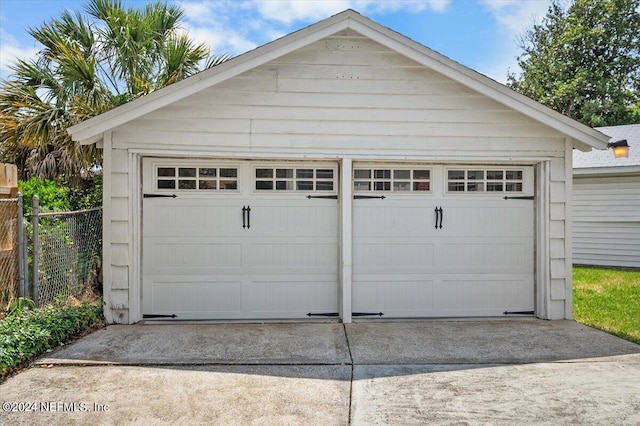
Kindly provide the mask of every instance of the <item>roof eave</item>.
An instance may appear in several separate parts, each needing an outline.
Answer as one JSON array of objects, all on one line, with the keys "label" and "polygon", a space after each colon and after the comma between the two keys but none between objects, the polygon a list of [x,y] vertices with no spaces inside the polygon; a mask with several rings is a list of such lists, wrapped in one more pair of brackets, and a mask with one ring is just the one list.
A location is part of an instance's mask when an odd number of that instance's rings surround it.
[{"label": "roof eave", "polygon": [[[486,96],[549,126],[574,139],[574,147],[583,151],[588,151],[592,148],[605,149],[610,137],[592,128],[582,124],[551,109],[493,80],[486,76],[456,62],[394,31],[364,17],[365,21],[361,20],[354,23],[351,28],[400,53]],[[376,37],[376,32],[385,34],[387,38]],[[457,72],[451,73],[452,69]]]},{"label": "roof eave", "polygon": [[602,133],[567,117],[533,100],[418,43],[351,10],[347,10],[310,26],[236,57],[224,63],[97,116],[69,128],[68,131],[74,140],[84,144],[94,143],[98,135],[168,104],[198,92],[293,51],[345,29],[349,28],[438,72],[469,88],[528,116],[572,138],[574,148],[588,152],[591,148],[604,149],[610,138]]},{"label": "roof eave", "polygon": [[621,175],[636,174],[640,174],[640,165],[634,165],[630,166],[613,166],[574,168],[573,171],[573,175],[578,176],[583,176],[590,175],[588,176],[605,175]]}]

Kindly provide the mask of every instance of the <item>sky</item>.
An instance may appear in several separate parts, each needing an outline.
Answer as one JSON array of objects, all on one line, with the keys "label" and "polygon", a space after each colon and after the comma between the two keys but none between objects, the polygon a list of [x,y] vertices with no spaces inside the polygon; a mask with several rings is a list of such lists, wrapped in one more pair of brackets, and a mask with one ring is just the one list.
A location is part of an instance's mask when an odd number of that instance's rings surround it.
[{"label": "sky", "polygon": [[[508,72],[519,72],[516,56],[521,53],[517,43],[525,31],[544,16],[552,0],[185,0],[181,1],[167,0],[181,6],[185,12],[184,30],[196,41],[206,43],[214,54],[238,55],[349,8],[442,54],[497,81],[505,83]],[[10,74],[10,64],[17,58],[24,59],[33,57],[40,48],[27,31],[60,16],[61,11],[84,12],[86,0],[0,0],[0,78],[6,79]],[[125,7],[143,7],[147,0],[122,0]]]}]

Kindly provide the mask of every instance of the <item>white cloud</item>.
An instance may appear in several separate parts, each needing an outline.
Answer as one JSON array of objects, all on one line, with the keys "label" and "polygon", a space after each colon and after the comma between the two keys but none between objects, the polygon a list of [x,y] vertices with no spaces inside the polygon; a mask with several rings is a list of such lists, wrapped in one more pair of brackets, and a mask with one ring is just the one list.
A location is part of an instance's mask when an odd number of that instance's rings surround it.
[{"label": "white cloud", "polygon": [[343,10],[348,9],[351,1],[345,0],[307,1],[285,0],[274,0],[272,1],[257,1],[254,3],[256,8],[262,17],[267,19],[285,24],[290,24],[296,21],[303,20],[318,20],[335,14]]},{"label": "white cloud", "polygon": [[513,0],[479,0],[480,4],[488,8],[496,21],[513,36],[517,36],[522,34],[535,22],[540,20],[546,13],[551,3],[551,0],[535,0],[531,1]]},{"label": "white cloud", "polygon": [[354,9],[362,13],[384,13],[397,12],[402,10],[415,13],[429,9],[441,13],[452,0],[405,0],[401,1],[379,0],[327,0],[321,1],[285,0],[253,0],[255,7],[264,18],[280,22],[287,25],[297,21],[319,20],[335,14],[347,9]]},{"label": "white cloud", "polygon": [[296,23],[309,23],[323,19],[347,9],[352,8],[364,14],[379,13],[390,13],[402,11],[418,13],[428,9],[438,12],[443,12],[451,0],[405,0],[401,1],[381,0],[319,0],[315,1],[297,0],[223,0],[219,1],[197,0],[184,0],[180,4],[185,13],[186,22],[183,27],[194,41],[208,44],[213,54],[227,53],[233,55],[243,53],[254,48],[258,45],[274,40],[297,29]]},{"label": "white cloud", "polygon": [[237,13],[246,7],[243,2],[231,1],[220,1],[214,2],[203,0],[196,2],[183,2],[179,5],[184,9],[186,21],[184,28],[188,33],[191,39],[198,43],[205,43],[211,50],[212,54],[216,55],[225,53],[233,56],[255,48],[257,44],[251,37],[249,25],[244,25],[242,20],[243,13]]},{"label": "white cloud", "polygon": [[13,64],[19,59],[27,60],[35,57],[38,51],[38,48],[21,45],[15,37],[0,28],[0,78],[7,78],[12,71],[9,66]]},{"label": "white cloud", "polygon": [[529,1],[515,0],[479,0],[480,4],[487,8],[498,25],[500,30],[505,34],[503,46],[498,49],[496,54],[485,64],[478,65],[478,70],[491,78],[502,83],[506,82],[508,72],[516,73],[520,70],[517,61],[517,56],[521,53],[517,41],[534,23],[539,22],[546,13],[552,0],[533,0]]}]

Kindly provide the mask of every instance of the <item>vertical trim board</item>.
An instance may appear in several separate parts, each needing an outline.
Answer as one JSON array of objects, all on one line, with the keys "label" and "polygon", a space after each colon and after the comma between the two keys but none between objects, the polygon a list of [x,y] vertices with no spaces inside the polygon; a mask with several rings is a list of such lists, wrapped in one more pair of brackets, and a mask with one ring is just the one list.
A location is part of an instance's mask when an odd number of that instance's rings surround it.
[{"label": "vertical trim board", "polygon": [[352,323],[352,257],[352,222],[353,202],[352,187],[353,163],[351,158],[343,158],[341,162],[340,176],[341,188],[340,194],[341,204],[341,239],[340,243],[341,263],[341,274],[340,281],[341,285],[340,312],[343,323]]},{"label": "vertical trim board", "polygon": [[[113,279],[111,261],[111,210],[111,196],[112,184],[111,179],[104,179],[103,184],[103,293],[106,303],[104,309],[105,321],[112,324],[115,320],[112,309],[111,291],[113,284]],[[103,134],[103,142],[104,146],[103,157],[103,166],[105,175],[111,174],[112,168],[112,132],[108,131]]]}]

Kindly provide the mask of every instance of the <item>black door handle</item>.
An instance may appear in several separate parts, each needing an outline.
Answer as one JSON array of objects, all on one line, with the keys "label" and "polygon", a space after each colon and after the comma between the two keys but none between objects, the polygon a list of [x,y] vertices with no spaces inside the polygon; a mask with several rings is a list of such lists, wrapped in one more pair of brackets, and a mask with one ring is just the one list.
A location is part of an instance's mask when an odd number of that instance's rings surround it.
[{"label": "black door handle", "polygon": [[247,206],[247,210],[246,208],[247,214],[247,229],[251,228],[250,227],[250,214],[251,210],[250,206]]},{"label": "black door handle", "polygon": [[443,218],[443,211],[442,207],[437,207],[434,209],[435,213],[435,219],[436,217],[435,225],[435,229],[440,229],[442,228]]},{"label": "black door handle", "polygon": [[243,229],[246,228],[245,220],[246,208],[247,207],[243,206],[242,211],[242,227]]}]

